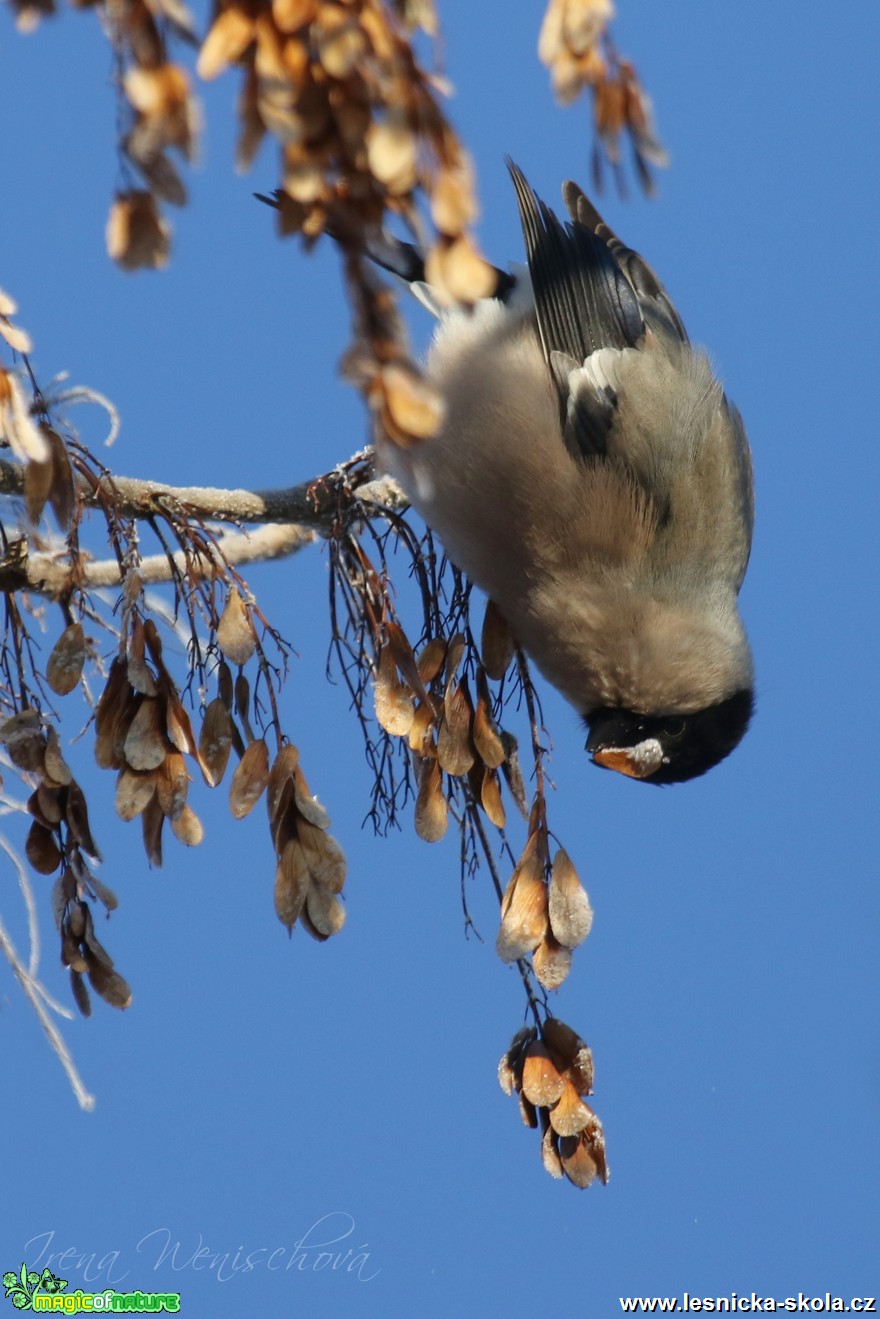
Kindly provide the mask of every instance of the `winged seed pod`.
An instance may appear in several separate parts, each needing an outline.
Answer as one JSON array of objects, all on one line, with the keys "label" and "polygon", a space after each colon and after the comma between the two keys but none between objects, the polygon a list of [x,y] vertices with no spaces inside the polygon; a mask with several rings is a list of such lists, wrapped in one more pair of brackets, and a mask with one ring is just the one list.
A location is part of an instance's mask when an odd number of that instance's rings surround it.
[{"label": "winged seed pod", "polygon": [[537,1039],[538,1033],[535,1027],[522,1027],[515,1034],[508,1049],[499,1062],[498,1071],[499,1084],[506,1095],[511,1095],[522,1087],[524,1061],[529,1047]]},{"label": "winged seed pod", "polygon": [[159,698],[142,697],[123,741],[123,754],[128,765],[135,769],[144,771],[157,769],[164,761],[167,751],[164,714]]},{"label": "winged seed pod", "polygon": [[201,729],[199,743],[199,761],[209,786],[217,787],[223,779],[229,759],[233,738],[232,721],[228,709],[219,696],[212,699],[206,707]]},{"label": "winged seed pod", "polygon": [[422,684],[427,685],[437,677],[443,668],[447,654],[447,642],[441,637],[435,637],[428,641],[422,650],[417,660],[417,671]]},{"label": "winged seed pod", "polygon": [[489,598],[486,605],[482,629],[480,650],[484,668],[489,678],[499,681],[503,678],[514,657],[514,643],[507,621],[493,601]]},{"label": "winged seed pod", "polygon": [[145,696],[154,697],[159,693],[154,674],[147,664],[145,656],[145,627],[142,619],[138,616],[133,620],[127,650],[128,659],[127,670],[128,681],[135,690]]},{"label": "winged seed pod", "polygon": [[424,842],[437,842],[445,835],[448,824],[448,803],[442,789],[442,777],[440,767],[436,760],[416,758],[416,770],[418,781],[418,789],[414,816],[416,833]]},{"label": "winged seed pod", "polygon": [[505,758],[504,746],[491,712],[491,704],[485,672],[481,669],[478,673],[477,680],[478,697],[473,722],[473,741],[477,752],[484,764],[490,769],[496,769],[501,766]]},{"label": "winged seed pod", "polygon": [[439,764],[444,771],[454,776],[465,775],[474,763],[475,756],[471,733],[474,714],[465,678],[457,682],[453,675],[447,683],[443,705],[443,718],[438,731],[437,753]]},{"label": "winged seed pod", "polygon": [[38,820],[34,820],[30,827],[25,843],[25,854],[29,863],[38,874],[49,875],[54,873],[62,863],[62,854],[57,844],[54,832]]},{"label": "winged seed pod", "polygon": [[538,980],[544,989],[551,990],[558,989],[570,973],[572,962],[571,949],[559,943],[553,936],[552,932],[548,931],[533,953],[532,966]]},{"label": "winged seed pod", "polygon": [[599,1117],[581,1098],[592,1090],[592,1059],[588,1047],[572,1029],[556,1018],[546,1018],[539,1033],[532,1027],[523,1027],[514,1038],[498,1069],[499,1083],[506,1094],[517,1094],[521,1116],[528,1127],[540,1127],[542,1133],[541,1154],[545,1170],[556,1179],[564,1176],[581,1189],[597,1178],[607,1184],[608,1176],[604,1135]]},{"label": "winged seed pod", "polygon": [[480,798],[482,807],[490,821],[496,828],[503,829],[506,823],[506,814],[502,799],[499,779],[496,772],[487,768],[483,770]]},{"label": "winged seed pod", "polygon": [[329,833],[330,819],[323,807],[311,794],[299,763],[299,754],[295,746],[287,744],[280,751],[268,775],[267,803],[271,836],[276,853],[275,911],[290,934],[298,920],[309,934],[322,941],[340,931],[345,919],[345,910],[339,899],[346,875],[346,860],[341,846]]},{"label": "winged seed pod", "polygon": [[234,819],[242,819],[251,811],[267,786],[269,778],[268,749],[264,739],[260,738],[250,743],[233,776],[230,787],[230,809]]},{"label": "winged seed pod", "polygon": [[341,894],[346,875],[346,861],[344,853],[338,842],[327,832],[302,819],[297,822],[297,834],[310,874],[315,885],[332,894]]},{"label": "winged seed pod", "polygon": [[560,1100],[566,1086],[566,1081],[559,1073],[547,1049],[541,1042],[536,1041],[529,1046],[524,1059],[522,1075],[522,1090],[528,1100],[536,1106],[548,1107]]},{"label": "winged seed pod", "polygon": [[204,839],[204,828],[199,818],[188,804],[184,804],[178,815],[171,817],[171,829],[177,840],[186,846],[198,846]]},{"label": "winged seed pod", "polygon": [[324,940],[338,933],[344,925],[346,913],[343,905],[337,895],[313,883],[307,893],[305,909],[301,916],[303,928],[314,937]]},{"label": "winged seed pod", "polygon": [[46,678],[49,685],[57,695],[66,695],[78,685],[83,669],[86,653],[83,628],[81,622],[72,622],[61,634],[54,646],[47,663]]},{"label": "winged seed pod", "polygon": [[513,962],[532,953],[544,937],[547,930],[547,888],[544,878],[544,867],[539,852],[537,832],[532,832],[502,899],[501,912],[501,924],[496,943],[496,950],[502,961]]},{"label": "winged seed pod", "polygon": [[72,782],[72,774],[62,755],[57,732],[53,724],[48,724],[45,731],[46,741],[44,756],[44,773],[54,784],[66,786]]},{"label": "winged seed pod", "polygon": [[126,765],[119,773],[117,780],[115,799],[116,812],[123,821],[130,821],[142,813],[152,801],[156,791],[156,770],[138,771]]},{"label": "winged seed pod", "polygon": [[274,833],[281,815],[287,808],[294,793],[295,772],[299,764],[299,752],[295,745],[288,743],[281,748],[271,768],[268,782],[267,803],[270,825]]},{"label": "winged seed pod", "polygon": [[225,658],[232,664],[239,666],[246,664],[254,654],[256,647],[256,640],[251,619],[237,588],[233,585],[229,590],[224,608],[217,629],[217,642]]},{"label": "winged seed pod", "polygon": [[588,896],[567,853],[561,847],[554,856],[549,887],[549,920],[553,935],[559,943],[569,949],[579,946],[589,935],[593,920],[593,913]]},{"label": "winged seed pod", "polygon": [[316,797],[312,795],[301,767],[297,765],[294,774],[294,799],[297,809],[305,819],[319,828],[326,830],[330,828],[331,820],[326,810]]},{"label": "winged seed pod", "polygon": [[577,1136],[561,1137],[559,1141],[559,1154],[566,1177],[577,1187],[586,1189],[597,1177],[604,1185],[609,1181],[604,1133],[599,1118],[590,1110],[591,1118],[587,1127]]},{"label": "winged seed pod", "polygon": [[298,839],[294,837],[285,843],[277,860],[276,866],[274,896],[276,915],[291,933],[303,910],[311,879],[303,851]]},{"label": "winged seed pod", "polygon": [[407,736],[412,726],[414,713],[413,692],[409,687],[399,681],[390,641],[381,648],[374,684],[374,702],[377,721],[386,732],[393,736]]}]

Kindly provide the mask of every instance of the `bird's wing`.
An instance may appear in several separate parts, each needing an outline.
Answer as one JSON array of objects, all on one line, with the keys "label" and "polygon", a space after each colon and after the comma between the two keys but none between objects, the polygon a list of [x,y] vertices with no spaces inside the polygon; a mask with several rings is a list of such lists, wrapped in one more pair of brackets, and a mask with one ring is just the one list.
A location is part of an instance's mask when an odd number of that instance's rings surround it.
[{"label": "bird's wing", "polygon": [[665,288],[653,270],[639,254],[624,244],[607,224],[577,184],[568,180],[563,186],[563,199],[574,222],[586,228],[605,243],[609,251],[625,274],[634,292],[645,320],[654,330],[662,330],[686,345],[689,341],[686,330]]},{"label": "bird's wing", "polygon": [[544,354],[559,397],[561,424],[566,445],[575,457],[594,457],[606,454],[606,442],[616,417],[616,374],[622,355],[643,343],[646,327],[686,344],[687,334],[663,286],[643,259],[619,240],[574,182],[565,183],[563,196],[572,221],[563,224],[530,187],[519,168],[508,159],[518,203],[534,297],[536,316]]}]

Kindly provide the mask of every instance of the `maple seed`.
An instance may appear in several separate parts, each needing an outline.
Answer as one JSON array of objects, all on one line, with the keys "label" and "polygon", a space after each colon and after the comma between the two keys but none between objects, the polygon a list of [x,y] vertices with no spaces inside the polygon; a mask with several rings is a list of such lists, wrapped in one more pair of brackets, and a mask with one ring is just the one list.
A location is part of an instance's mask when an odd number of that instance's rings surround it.
[{"label": "maple seed", "polygon": [[254,741],[247,748],[234,774],[230,787],[230,808],[234,819],[244,818],[251,811],[266,787],[269,779],[268,749],[263,738]]},{"label": "maple seed", "polygon": [[567,853],[561,847],[557,852],[553,862],[549,890],[549,916],[551,929],[556,940],[567,948],[577,947],[588,937],[592,926],[593,914],[588,896]]},{"label": "maple seed", "polygon": [[256,641],[248,612],[236,587],[232,586],[229,591],[224,609],[217,628],[217,642],[224,656],[230,663],[240,666],[248,662],[253,655],[256,648]]}]

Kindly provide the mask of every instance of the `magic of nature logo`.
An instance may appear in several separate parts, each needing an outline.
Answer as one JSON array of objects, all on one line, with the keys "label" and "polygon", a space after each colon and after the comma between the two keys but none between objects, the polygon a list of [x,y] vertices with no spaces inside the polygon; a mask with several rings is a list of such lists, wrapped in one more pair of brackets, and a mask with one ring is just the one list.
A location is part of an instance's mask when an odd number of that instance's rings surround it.
[{"label": "magic of nature logo", "polygon": [[24,1261],[18,1274],[11,1271],[3,1273],[5,1296],[17,1309],[68,1314],[103,1312],[108,1313],[155,1313],[180,1311],[180,1293],[124,1292],[108,1289],[96,1293],[84,1292],[80,1289],[68,1293],[68,1281],[57,1276],[47,1267],[40,1273],[29,1271]]}]

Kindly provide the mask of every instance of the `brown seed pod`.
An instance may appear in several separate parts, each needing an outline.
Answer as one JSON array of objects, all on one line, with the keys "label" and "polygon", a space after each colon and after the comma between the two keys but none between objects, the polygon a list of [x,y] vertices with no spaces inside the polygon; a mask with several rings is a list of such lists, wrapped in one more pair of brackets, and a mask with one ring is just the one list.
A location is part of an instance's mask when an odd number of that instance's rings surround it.
[{"label": "brown seed pod", "polygon": [[145,771],[157,769],[164,761],[168,748],[162,704],[159,699],[144,697],[132,719],[123,743],[123,751],[126,762],[134,769]]},{"label": "brown seed pod", "polygon": [[448,824],[448,802],[442,790],[442,776],[438,762],[434,760],[417,760],[417,772],[419,784],[415,808],[415,828],[419,837],[428,842],[437,842],[445,835]]},{"label": "brown seed pod", "polygon": [[514,658],[514,645],[512,635],[506,620],[491,598],[487,603],[483,623],[480,648],[483,665],[490,679],[501,681]]},{"label": "brown seed pod", "polygon": [[190,847],[197,846],[204,840],[204,828],[199,818],[189,805],[185,804],[177,816],[171,818],[171,826],[174,836],[183,844]]},{"label": "brown seed pod", "polygon": [[251,811],[268,784],[269,772],[268,749],[264,739],[260,738],[252,742],[248,747],[234,774],[230,787],[230,808],[234,819],[244,818]]},{"label": "brown seed pod", "polygon": [[481,804],[490,821],[495,827],[501,829],[505,827],[506,821],[506,814],[502,799],[499,779],[496,772],[487,768],[483,771],[480,795]]},{"label": "brown seed pod", "polygon": [[271,768],[268,782],[267,803],[270,826],[276,827],[280,818],[287,810],[294,796],[295,773],[299,763],[299,752],[295,745],[288,743],[281,748]]},{"label": "brown seed pod", "polygon": [[68,825],[74,838],[83,851],[94,860],[101,861],[101,855],[91,835],[85,796],[76,781],[72,780],[66,790],[65,812]]},{"label": "brown seed pod", "polygon": [[559,943],[549,930],[533,953],[532,966],[538,980],[544,989],[551,990],[559,988],[570,972],[572,963],[571,949]]},{"label": "brown seed pod", "polygon": [[72,774],[62,755],[58,735],[54,725],[49,724],[46,729],[46,742],[44,756],[44,772],[48,780],[51,780],[53,784],[64,786],[69,785],[72,780]]},{"label": "brown seed pod", "polygon": [[303,850],[297,838],[292,838],[286,842],[281,850],[276,867],[274,897],[276,914],[281,922],[290,932],[301,915],[311,883],[311,876]]},{"label": "brown seed pod", "polygon": [[498,769],[505,759],[505,749],[491,712],[491,706],[485,674],[480,670],[477,684],[478,696],[473,723],[473,741],[477,752],[484,764],[490,769]]},{"label": "brown seed pod", "polygon": [[87,975],[92,988],[111,1006],[121,1009],[125,1009],[129,1007],[132,1001],[132,993],[130,987],[123,977],[116,972],[112,967],[108,968],[100,962],[95,961],[90,963]]},{"label": "brown seed pod", "polygon": [[537,1038],[538,1031],[533,1027],[521,1027],[514,1036],[508,1049],[500,1061],[498,1069],[499,1084],[506,1094],[511,1095],[515,1089],[522,1089],[522,1077],[525,1058],[530,1047]]},{"label": "brown seed pod", "polygon": [[182,755],[178,752],[169,752],[156,774],[156,789],[159,802],[164,814],[172,821],[177,820],[185,808],[190,780]]},{"label": "brown seed pod", "polygon": [[37,873],[47,875],[53,874],[61,864],[62,856],[53,832],[35,819],[29,829],[25,844],[25,854],[30,864]]},{"label": "brown seed pod", "polygon": [[554,1130],[561,1136],[570,1136],[577,1135],[589,1125],[593,1116],[592,1109],[581,1100],[572,1084],[566,1081],[561,1095],[556,1103],[550,1109],[550,1122]]},{"label": "brown seed pod", "polygon": [[393,736],[406,736],[412,727],[414,710],[412,690],[398,680],[395,662],[390,643],[385,643],[380,653],[378,667],[374,683],[374,704],[377,721],[384,730]]},{"label": "brown seed pod", "polygon": [[514,735],[502,730],[501,737],[505,752],[505,759],[501,767],[510,792],[516,805],[523,817],[527,817],[528,813],[527,800],[524,781],[519,763],[517,742]]},{"label": "brown seed pod", "polygon": [[444,695],[443,718],[438,731],[437,753],[439,764],[444,771],[454,776],[466,774],[473,764],[475,757],[471,733],[473,710],[465,679],[460,682],[450,679]]},{"label": "brown seed pod", "polygon": [[427,685],[435,679],[441,671],[446,660],[447,648],[447,642],[441,637],[435,637],[428,641],[422,650],[417,660],[417,670],[423,685]]},{"label": "brown seed pod", "polygon": [[24,709],[4,722],[0,727],[0,743],[6,746],[13,765],[29,772],[43,772],[46,744],[42,732],[42,723],[40,715],[36,710]]},{"label": "brown seed pod", "polygon": [[163,859],[162,852],[162,830],[165,818],[164,814],[155,795],[141,814],[144,847],[149,864],[157,868],[161,868]]},{"label": "brown seed pod", "polygon": [[604,1134],[598,1118],[591,1111],[591,1121],[587,1128],[579,1135],[561,1137],[559,1141],[559,1152],[565,1175],[572,1183],[580,1188],[587,1188],[596,1177],[605,1185],[610,1178],[606,1160]]},{"label": "brown seed pod", "polygon": [[579,946],[589,935],[593,920],[593,914],[588,896],[567,853],[561,847],[554,857],[549,888],[549,919],[553,934],[560,944],[572,948]]},{"label": "brown seed pod", "polygon": [[593,1059],[589,1047],[572,1029],[559,1019],[550,1017],[545,1020],[541,1030],[542,1036],[558,1068],[573,1085],[580,1096],[592,1094],[594,1076]]},{"label": "brown seed pod", "polygon": [[[564,1174],[563,1166],[559,1152],[559,1137],[547,1121],[542,1140],[542,1160],[545,1170],[555,1179],[561,1179]],[[544,1124],[542,1113],[542,1126]]]},{"label": "brown seed pod", "polygon": [[124,736],[117,738],[117,728],[127,719],[129,724],[134,713],[131,688],[128,680],[126,662],[117,657],[112,662],[106,683],[96,709],[95,722],[96,735],[95,756],[98,764],[103,768],[122,768],[124,758],[120,753]]},{"label": "brown seed pod", "polygon": [[82,978],[82,974],[71,968],[70,979],[72,996],[77,1007],[83,1017],[87,1018],[91,1017],[91,1003],[88,990]]},{"label": "brown seed pod", "polygon": [[189,717],[171,680],[165,676],[167,680],[161,684],[166,698],[165,715],[166,736],[180,754],[197,755],[196,743]]},{"label": "brown seed pod", "polygon": [[436,758],[436,748],[433,741],[433,736],[435,725],[435,716],[432,706],[427,702],[421,702],[416,705],[408,738],[409,748],[419,756],[425,758]]},{"label": "brown seed pod", "polygon": [[81,622],[74,622],[66,627],[56,642],[49,657],[46,670],[46,678],[49,685],[55,693],[62,696],[67,694],[77,686],[81,677],[86,655],[84,632]]},{"label": "brown seed pod", "polygon": [[329,815],[317,798],[311,794],[309,787],[302,769],[298,765],[294,772],[294,799],[296,807],[300,814],[310,823],[321,829],[329,829],[331,822]]},{"label": "brown seed pod", "polygon": [[495,949],[502,961],[512,962],[531,953],[543,939],[547,929],[547,888],[544,879],[544,868],[539,855],[538,835],[534,832],[529,839],[504,895],[501,908],[501,923]]},{"label": "brown seed pod", "polygon": [[254,654],[256,647],[256,639],[249,613],[236,586],[232,585],[229,590],[223,612],[217,626],[217,642],[225,658],[231,663],[238,666],[246,664]]},{"label": "brown seed pod", "polygon": [[225,704],[220,697],[216,697],[207,705],[201,728],[199,744],[199,762],[209,786],[216,787],[221,782],[227,767],[233,738],[231,717]]},{"label": "brown seed pod", "polygon": [[297,834],[313,883],[336,895],[342,891],[346,875],[346,858],[341,846],[330,834],[301,818],[297,824]]},{"label": "brown seed pod", "polygon": [[313,884],[307,892],[305,911],[313,927],[322,937],[330,937],[338,933],[344,925],[346,914],[344,905],[336,894]]},{"label": "brown seed pod", "polygon": [[546,1108],[555,1103],[560,1099],[565,1089],[566,1081],[559,1073],[545,1046],[539,1042],[534,1042],[528,1049],[523,1063],[522,1082],[522,1090],[527,1099],[534,1104]]},{"label": "brown seed pod", "polygon": [[130,821],[144,811],[155,795],[157,774],[156,770],[144,771],[137,771],[126,765],[120,772],[117,781],[115,799],[116,812],[123,821]]},{"label": "brown seed pod", "polygon": [[143,620],[137,616],[132,625],[128,646],[128,657],[127,674],[131,686],[145,696],[154,697],[158,694],[158,688],[153,674],[146,663],[145,652],[145,630]]}]

